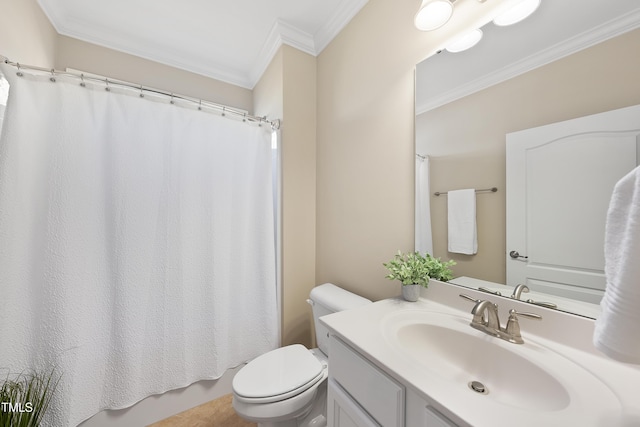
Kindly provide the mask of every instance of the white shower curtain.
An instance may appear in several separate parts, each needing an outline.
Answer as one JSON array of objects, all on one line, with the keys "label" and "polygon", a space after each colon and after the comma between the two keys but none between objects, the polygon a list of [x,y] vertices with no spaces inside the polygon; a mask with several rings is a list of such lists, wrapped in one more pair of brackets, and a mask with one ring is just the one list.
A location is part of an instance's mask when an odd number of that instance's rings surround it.
[{"label": "white shower curtain", "polygon": [[431,227],[430,206],[429,160],[429,156],[420,157],[416,155],[415,209],[415,251],[425,254],[426,253],[433,254],[432,231]]},{"label": "white shower curtain", "polygon": [[219,378],[225,370],[278,346],[278,327],[270,130],[169,103],[167,99],[152,100],[98,86],[81,87],[76,79],[58,77],[55,83],[42,76],[17,77],[14,69],[2,63],[2,71],[11,84],[0,145],[0,367],[16,372],[26,369],[44,369],[55,365],[62,378],[47,424],[58,426],[75,425],[101,410],[127,407],[150,395],[185,386],[199,380]]}]

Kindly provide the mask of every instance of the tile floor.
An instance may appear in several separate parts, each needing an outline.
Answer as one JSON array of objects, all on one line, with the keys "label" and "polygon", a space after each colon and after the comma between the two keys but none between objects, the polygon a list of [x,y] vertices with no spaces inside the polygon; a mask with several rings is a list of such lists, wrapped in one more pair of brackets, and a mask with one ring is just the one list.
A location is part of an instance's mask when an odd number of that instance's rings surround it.
[{"label": "tile floor", "polygon": [[256,427],[256,424],[246,421],[238,416],[233,409],[232,404],[232,395],[230,394],[188,410],[153,424],[147,427]]}]

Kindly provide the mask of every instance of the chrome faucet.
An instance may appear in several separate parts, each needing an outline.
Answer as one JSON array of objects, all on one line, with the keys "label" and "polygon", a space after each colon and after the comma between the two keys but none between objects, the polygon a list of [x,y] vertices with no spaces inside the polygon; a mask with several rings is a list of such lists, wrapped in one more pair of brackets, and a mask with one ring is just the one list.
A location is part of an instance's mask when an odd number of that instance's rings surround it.
[{"label": "chrome faucet", "polygon": [[538,320],[543,318],[539,315],[532,313],[519,312],[513,309],[509,311],[509,317],[505,328],[501,328],[498,312],[498,305],[486,300],[477,300],[465,294],[460,294],[461,297],[473,301],[475,304],[471,312],[473,316],[470,326],[487,334],[503,339],[512,343],[520,344],[524,343],[520,330],[518,318],[520,316]]},{"label": "chrome faucet", "polygon": [[[515,288],[510,298],[520,300],[522,292],[527,293],[531,290],[526,285],[518,284]],[[537,305],[544,307],[553,309],[557,309],[557,305],[551,302],[547,302],[535,301],[531,299],[527,299],[525,302]],[[484,290],[481,287],[480,290]]]},{"label": "chrome faucet", "polygon": [[[471,326],[475,328],[491,335],[498,336],[498,332],[500,329],[500,324],[498,316],[498,306],[490,301],[484,300],[478,300],[474,306],[471,312],[473,315]],[[486,314],[486,320],[485,317],[485,312]]]},{"label": "chrome faucet", "polygon": [[528,293],[530,289],[529,290],[528,286],[522,284],[518,284],[515,288],[511,296],[512,299],[520,300],[521,295],[524,291],[524,293]]}]

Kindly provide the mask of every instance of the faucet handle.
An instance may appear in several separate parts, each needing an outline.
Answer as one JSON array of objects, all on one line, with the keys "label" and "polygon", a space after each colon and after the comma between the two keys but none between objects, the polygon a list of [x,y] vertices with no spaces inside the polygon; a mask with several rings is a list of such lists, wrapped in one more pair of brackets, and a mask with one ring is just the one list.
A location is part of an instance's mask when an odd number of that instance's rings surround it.
[{"label": "faucet handle", "polygon": [[459,294],[460,297],[467,299],[477,304],[478,303],[482,300],[476,299],[468,295],[464,294]]},{"label": "faucet handle", "polygon": [[517,318],[516,316],[521,316],[530,318],[538,320],[542,320],[542,316],[539,315],[534,313],[523,312],[519,312],[514,309],[509,310],[510,317],[513,316]]},{"label": "faucet handle", "polygon": [[500,291],[494,291],[490,289],[483,287],[479,287],[478,290],[495,295],[499,296],[503,296],[502,295]]},{"label": "faucet handle", "polygon": [[549,302],[547,302],[535,301],[531,299],[527,299],[525,302],[536,305],[541,306],[547,308],[553,309],[557,309],[557,304]]},{"label": "faucet handle", "polygon": [[524,340],[522,338],[519,325],[518,316],[526,317],[537,320],[541,320],[542,316],[532,313],[523,312],[519,312],[512,308],[509,312],[509,317],[504,331],[507,335],[506,339],[510,342],[520,344],[524,343]]}]

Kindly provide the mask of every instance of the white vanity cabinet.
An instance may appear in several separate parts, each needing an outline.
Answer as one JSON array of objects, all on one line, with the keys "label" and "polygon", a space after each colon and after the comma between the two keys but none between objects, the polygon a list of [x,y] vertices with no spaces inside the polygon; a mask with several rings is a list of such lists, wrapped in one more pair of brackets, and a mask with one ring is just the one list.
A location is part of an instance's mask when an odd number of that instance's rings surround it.
[{"label": "white vanity cabinet", "polygon": [[[529,322],[524,330],[525,344],[517,345],[488,335],[468,325],[472,317],[468,303],[460,298],[460,288],[434,280],[429,287],[429,297],[413,302],[392,298],[324,316],[319,319],[329,332],[329,392],[328,423],[330,427],[378,426],[389,427],[502,427],[579,426],[583,427],[622,426],[640,426],[640,406],[634,384],[640,384],[640,367],[607,359],[593,347],[594,321],[547,308],[534,308],[522,301],[504,299],[471,289],[463,290],[472,298],[500,304],[503,313],[510,310],[540,312],[545,319],[541,322]],[[473,380],[487,385],[488,393],[480,393],[469,386]]]},{"label": "white vanity cabinet", "polygon": [[362,355],[345,343],[338,337],[332,335],[330,339],[330,353],[327,418],[329,427],[369,427],[373,426],[392,427],[455,427],[457,426],[425,400],[396,380],[376,367]]}]

